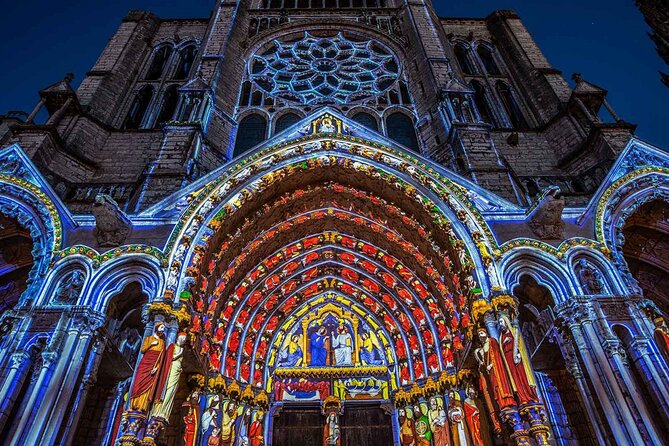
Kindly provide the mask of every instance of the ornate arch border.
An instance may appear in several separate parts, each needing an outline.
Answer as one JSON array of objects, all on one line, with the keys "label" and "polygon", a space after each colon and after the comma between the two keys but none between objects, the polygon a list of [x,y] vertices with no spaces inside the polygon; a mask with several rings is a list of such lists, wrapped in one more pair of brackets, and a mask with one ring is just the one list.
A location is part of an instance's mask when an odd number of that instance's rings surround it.
[{"label": "ornate arch border", "polygon": [[56,206],[46,193],[34,184],[26,180],[8,174],[0,173],[0,212],[12,218],[16,218],[21,226],[29,230],[33,243],[32,255],[34,260],[34,265],[28,276],[28,286],[20,298],[19,305],[36,298],[45,279],[51,263],[54,251],[60,248],[63,242],[63,231],[62,222]]},{"label": "ornate arch border", "polygon": [[648,166],[636,170],[620,178],[614,182],[605,190],[597,207],[595,215],[595,227],[596,239],[610,250],[613,258],[617,263],[623,260],[621,251],[622,245],[620,238],[621,232],[628,218],[644,204],[658,198],[662,198],[669,202],[669,168],[658,166]]},{"label": "ornate arch border", "polygon": [[669,203],[669,167],[651,165],[637,169],[621,177],[611,184],[603,193],[595,213],[595,231],[597,240],[607,247],[615,266],[621,275],[626,286],[634,293],[639,293],[638,285],[631,273],[622,252],[624,241],[623,229],[627,221],[640,207],[649,202],[659,198]]},{"label": "ornate arch border", "polygon": [[[267,147],[246,157],[190,196],[190,201],[168,239],[164,252],[169,254],[170,269],[168,279],[168,289],[176,294],[183,286],[183,275],[193,255],[193,250],[200,240],[206,239],[208,225],[215,218],[227,218],[259,192],[270,186],[276,179],[278,171],[285,168],[306,169],[310,163],[323,163],[324,166],[338,164],[342,161],[350,161],[354,170],[392,183],[408,197],[422,204],[438,225],[452,222],[454,232],[463,240],[479,271],[485,271],[484,277],[478,277],[483,288],[499,286],[500,280],[497,271],[486,268],[483,259],[492,259],[492,252],[498,248],[494,235],[481,213],[467,197],[469,190],[437,172],[431,165],[413,155],[376,142],[340,133],[315,133]],[[483,240],[475,242],[475,236]]]},{"label": "ornate arch border", "polygon": [[556,305],[566,301],[573,295],[577,293],[577,285],[573,282],[568,266],[560,259],[535,247],[524,247],[516,250],[504,258],[500,263],[500,271],[507,289],[511,291],[518,285],[521,277],[526,274],[530,276],[540,284],[550,290]]},{"label": "ornate arch border", "polygon": [[88,305],[93,309],[102,313],[106,312],[110,299],[122,291],[130,282],[137,282],[141,285],[142,291],[148,295],[148,304],[161,297],[159,293],[164,289],[164,271],[157,259],[148,255],[134,254],[108,262],[100,268],[89,278],[87,288],[89,292],[81,298],[83,305]]}]

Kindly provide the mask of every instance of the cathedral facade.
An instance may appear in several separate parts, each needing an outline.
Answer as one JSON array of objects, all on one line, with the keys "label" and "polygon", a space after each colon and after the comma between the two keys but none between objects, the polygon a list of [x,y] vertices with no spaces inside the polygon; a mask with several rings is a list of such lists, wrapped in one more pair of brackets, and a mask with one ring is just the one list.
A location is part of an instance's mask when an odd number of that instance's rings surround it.
[{"label": "cathedral facade", "polygon": [[348,446],[657,445],[669,442],[669,152],[634,137],[635,126],[621,119],[607,101],[608,91],[574,74],[572,84],[549,63],[516,13],[499,10],[484,18],[439,18],[429,0],[219,0],[209,18],[163,20],[148,12],[130,11],[76,91],[69,76],[39,92],[40,100],[31,114],[0,116],[0,443],[10,445]]}]

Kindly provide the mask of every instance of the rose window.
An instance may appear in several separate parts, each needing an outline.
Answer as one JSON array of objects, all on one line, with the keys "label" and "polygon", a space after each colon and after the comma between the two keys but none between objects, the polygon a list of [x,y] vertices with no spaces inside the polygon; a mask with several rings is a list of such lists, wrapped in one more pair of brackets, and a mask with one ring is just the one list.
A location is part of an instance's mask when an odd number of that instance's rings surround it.
[{"label": "rose window", "polygon": [[250,68],[250,78],[268,95],[301,104],[341,104],[357,102],[377,96],[394,85],[399,77],[400,67],[396,58],[388,49],[373,41],[354,41],[341,34],[331,37],[316,37],[307,33],[300,39],[287,42],[275,40],[271,47],[253,56]]}]

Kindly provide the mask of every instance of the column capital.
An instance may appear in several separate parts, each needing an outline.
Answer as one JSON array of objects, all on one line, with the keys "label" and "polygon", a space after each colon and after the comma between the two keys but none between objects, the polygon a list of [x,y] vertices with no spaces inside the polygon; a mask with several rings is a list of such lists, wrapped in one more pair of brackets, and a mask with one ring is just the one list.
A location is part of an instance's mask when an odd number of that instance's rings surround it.
[{"label": "column capital", "polygon": [[105,314],[91,310],[86,307],[73,307],[71,310],[71,317],[70,324],[68,328],[68,332],[78,334],[82,336],[92,336],[97,335],[100,328],[104,326],[105,320]]},{"label": "column capital", "polygon": [[596,317],[591,299],[585,296],[574,296],[568,300],[555,306],[554,310],[556,317],[556,323],[559,325],[569,326],[580,325],[584,323],[591,323],[595,321]]},{"label": "column capital", "polygon": [[18,369],[28,360],[29,360],[30,356],[26,351],[18,351],[20,352],[16,352],[11,355],[11,368]]},{"label": "column capital", "polygon": [[50,368],[52,364],[54,364],[58,359],[60,355],[58,352],[54,351],[44,351],[41,353],[42,363],[42,368],[46,369]]},{"label": "column capital", "polygon": [[632,341],[630,345],[631,349],[640,356],[645,356],[649,354],[651,343],[649,339],[645,338],[637,338]]},{"label": "column capital", "polygon": [[607,339],[602,342],[602,345],[606,354],[610,359],[614,359],[617,355],[621,360],[627,366],[627,354],[623,345],[621,341],[617,339]]}]

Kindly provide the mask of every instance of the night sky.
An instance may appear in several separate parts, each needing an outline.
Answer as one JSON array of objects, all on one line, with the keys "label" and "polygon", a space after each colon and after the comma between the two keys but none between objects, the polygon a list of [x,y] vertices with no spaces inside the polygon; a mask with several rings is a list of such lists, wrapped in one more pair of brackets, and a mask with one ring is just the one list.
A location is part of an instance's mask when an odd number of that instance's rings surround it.
[{"label": "night sky", "polygon": [[[484,17],[496,9],[513,9],[517,11],[554,67],[561,70],[569,81],[573,72],[581,72],[585,79],[610,91],[609,100],[622,118],[639,125],[637,134],[648,141],[669,149],[668,117],[669,89],[662,85],[656,73],[660,70],[669,71],[655,52],[653,44],[647,36],[648,28],[632,0],[433,0],[440,15],[455,17]],[[129,9],[150,10],[162,17],[208,17],[215,0],[164,1],[146,0],[86,1],[82,0],[34,0],[4,2],[0,19],[0,57],[1,63],[0,79],[7,87],[0,98],[0,114],[10,110],[30,111],[38,100],[37,91],[63,78],[68,71],[75,74],[74,85],[78,84],[91,67]]]}]

